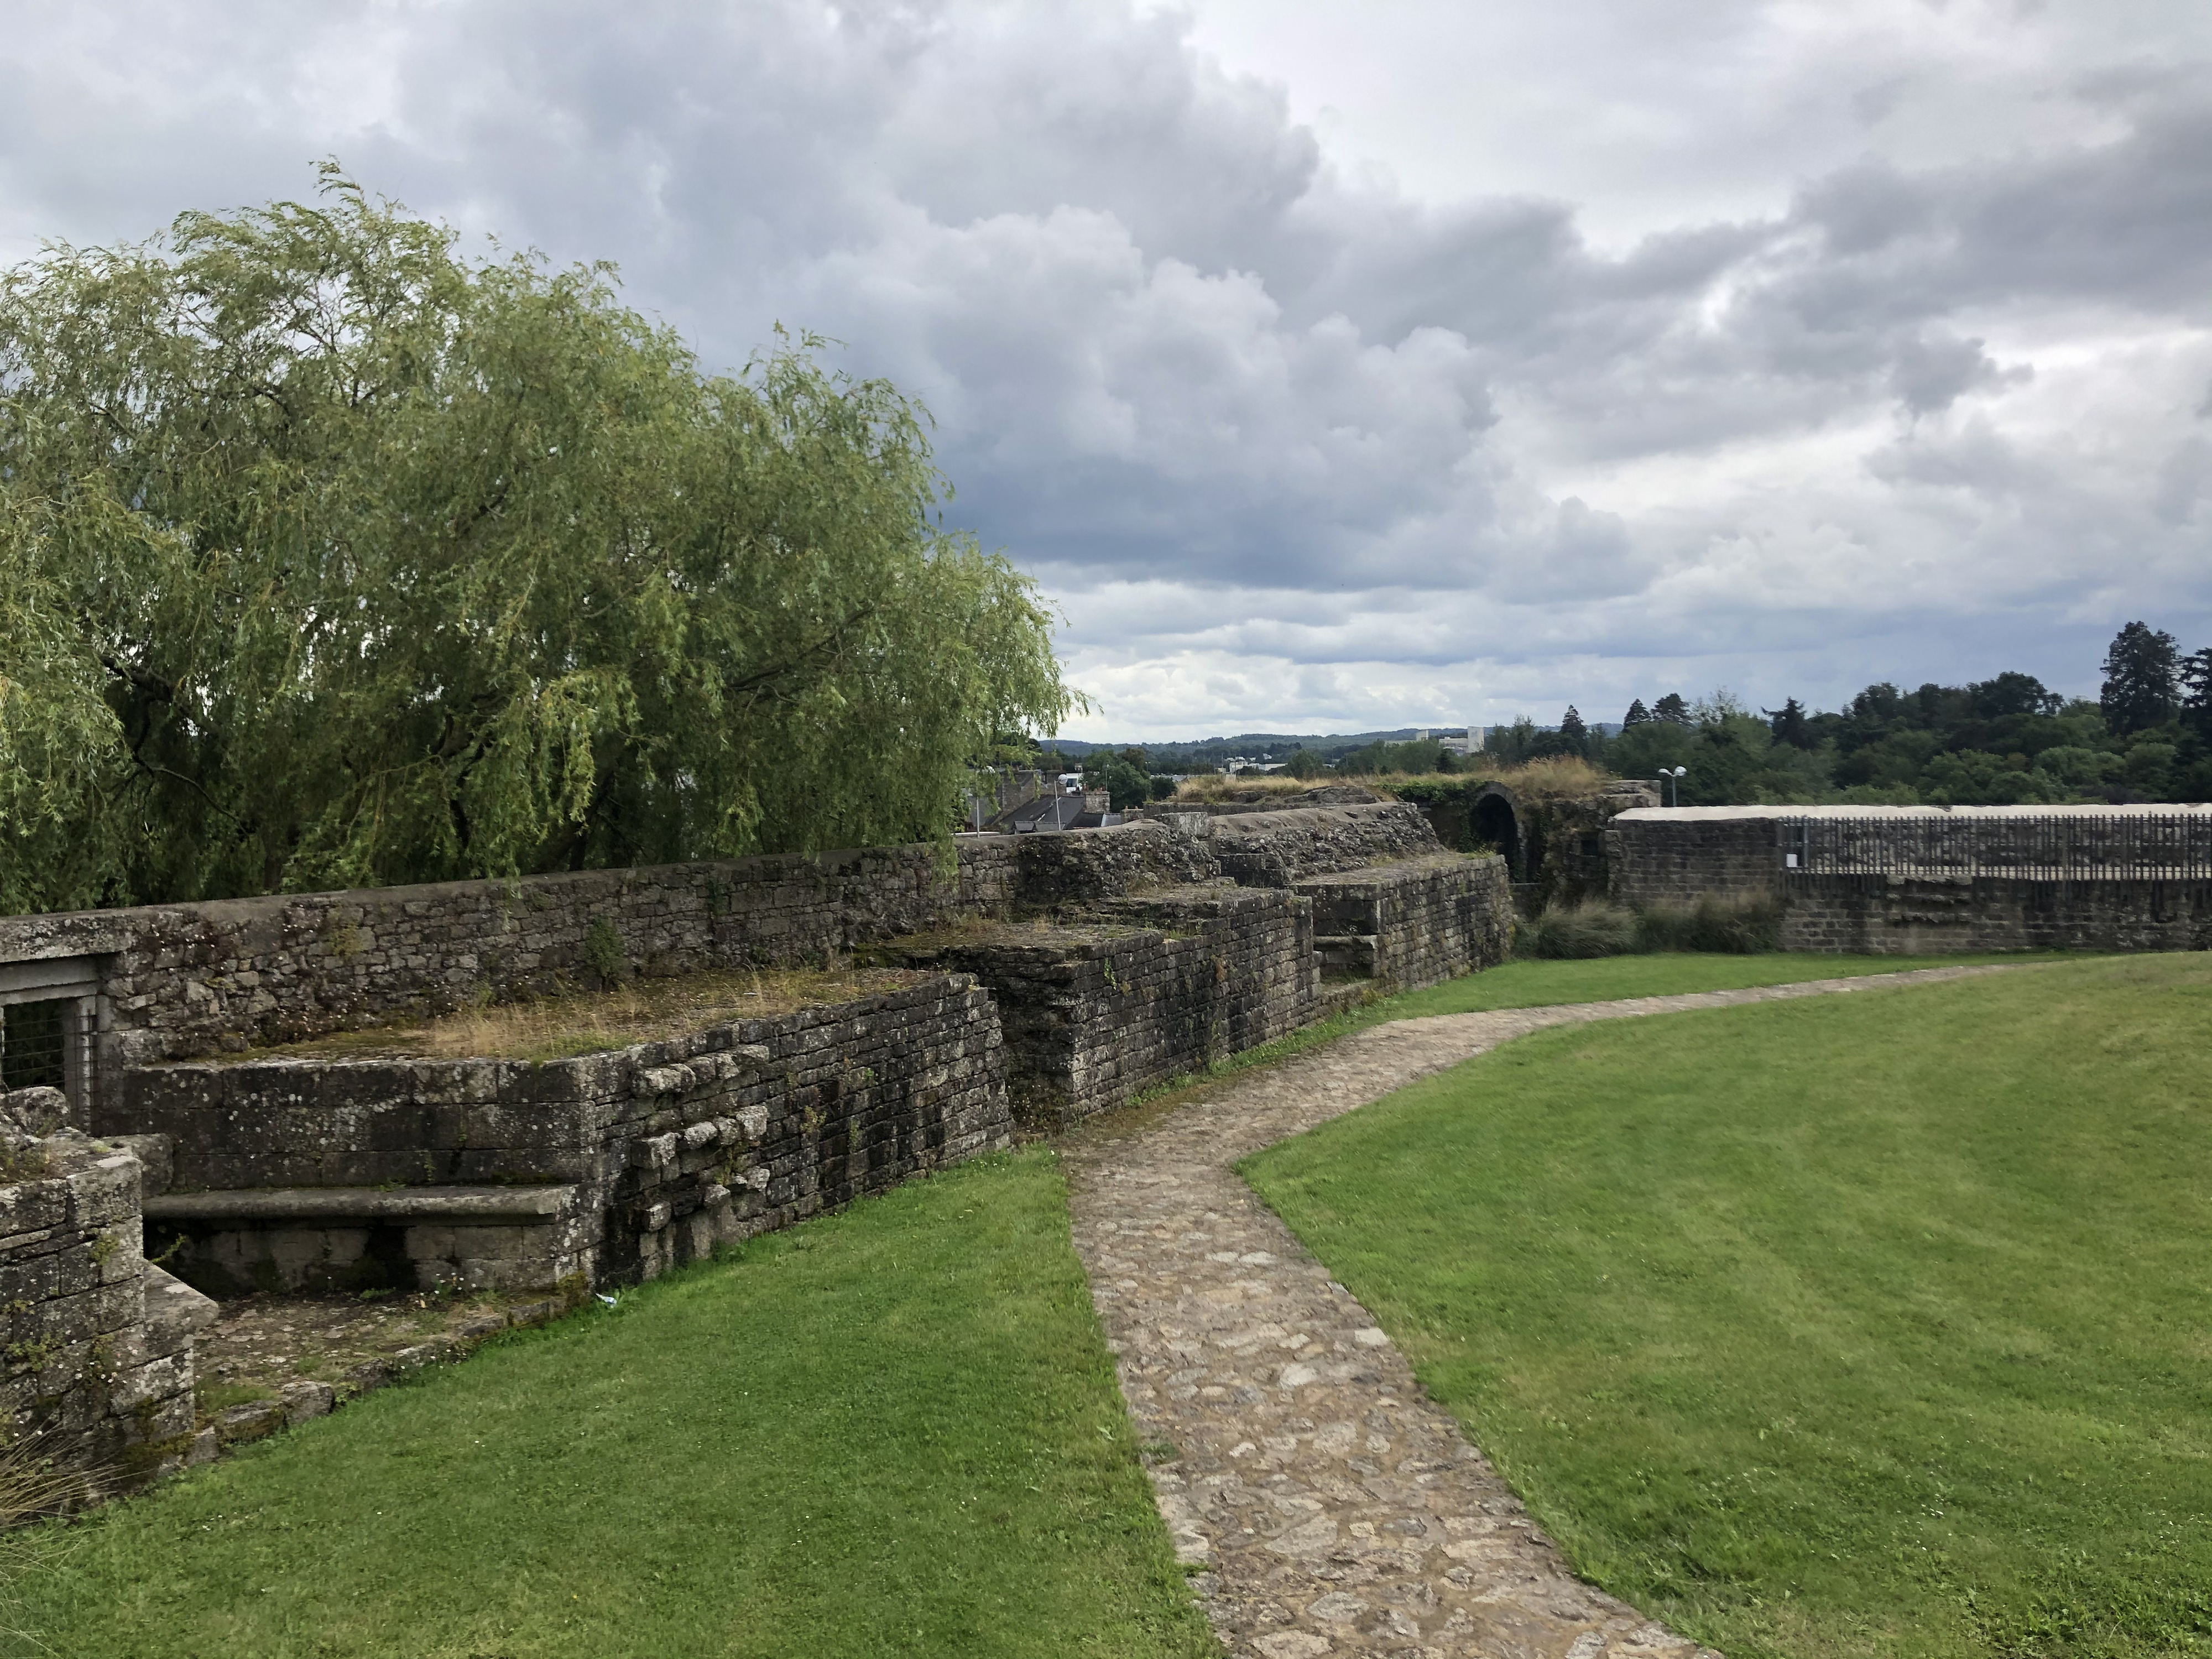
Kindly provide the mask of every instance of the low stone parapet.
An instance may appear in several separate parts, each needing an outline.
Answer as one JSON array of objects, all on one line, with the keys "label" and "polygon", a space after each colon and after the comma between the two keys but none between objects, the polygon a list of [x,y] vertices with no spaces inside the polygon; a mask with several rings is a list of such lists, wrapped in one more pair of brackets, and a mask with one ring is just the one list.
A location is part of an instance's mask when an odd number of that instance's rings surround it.
[{"label": "low stone parapet", "polygon": [[190,1449],[193,1424],[192,1334],[214,1317],[213,1304],[143,1258],[140,1219],[141,1164],[137,1153],[70,1132],[40,1137],[34,1129],[62,1109],[55,1091],[29,1090],[0,1097],[0,1147],[6,1166],[0,1184],[0,1321],[4,1321],[4,1364],[0,1365],[0,1423],[9,1440],[68,1478],[56,1485],[52,1506],[64,1510],[132,1487],[182,1465]]},{"label": "low stone parapet", "polygon": [[886,959],[971,973],[996,1001],[1006,1039],[1009,1083],[1018,1116],[1033,1127],[1056,1127],[1126,1103],[1147,1089],[1286,1033],[1310,1018],[1317,981],[1310,902],[1287,892],[1183,886],[1099,902],[1081,922],[987,927],[894,943],[883,949]]},{"label": "low stone parapet", "polygon": [[1790,875],[1782,884],[1781,948],[1790,951],[1908,955],[2040,950],[2160,951],[2212,949],[2212,882],[2142,880],[2066,882],[1998,877]]},{"label": "low stone parapet", "polygon": [[1409,803],[1386,802],[1309,807],[1220,817],[1210,824],[1211,840],[1223,874],[1245,886],[1288,888],[1307,877],[1437,855],[1447,851],[1419,808]]},{"label": "low stone parapet", "polygon": [[1332,975],[1374,980],[1378,989],[1403,990],[1430,985],[1503,962],[1510,948],[1513,911],[1505,861],[1497,855],[1472,857],[1449,854],[1304,878],[1293,888],[1314,906],[1315,944],[1322,968]]}]

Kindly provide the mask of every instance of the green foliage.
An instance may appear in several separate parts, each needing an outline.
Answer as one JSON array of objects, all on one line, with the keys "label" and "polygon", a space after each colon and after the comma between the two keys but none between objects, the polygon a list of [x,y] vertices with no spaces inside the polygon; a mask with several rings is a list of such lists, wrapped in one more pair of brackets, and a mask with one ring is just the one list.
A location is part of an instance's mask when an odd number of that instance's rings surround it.
[{"label": "green foliage", "polygon": [[1592,1002],[1887,974],[1936,966],[2021,962],[2021,954],[1922,957],[1792,954],[1746,955],[1662,952],[1567,960],[1519,959],[1432,988],[1397,995],[1359,1011],[1355,1018],[1363,1024],[1388,1019]]},{"label": "green foliage", "polygon": [[2174,637],[2138,621],[2125,624],[2112,643],[2105,660],[2100,703],[2107,723],[2117,734],[2123,735],[2165,724],[2174,717],[2180,704],[2180,659]]},{"label": "green foliage", "polygon": [[1569,960],[1617,956],[1632,952],[1698,952],[1727,954],[1766,954],[1778,950],[1782,912],[1779,902],[1768,896],[1703,894],[1691,905],[1656,904],[1638,911],[1597,897],[1547,908],[1534,920],[1517,924],[1515,937],[1515,954],[1526,958]]},{"label": "green foliage", "polygon": [[586,965],[603,986],[618,985],[627,976],[628,961],[621,934],[605,916],[593,916],[586,929],[580,950]]},{"label": "green foliage", "polygon": [[1608,742],[1592,737],[1584,747],[1618,776],[1655,777],[1662,769],[1687,768],[1678,791],[1683,805],[1838,801],[1859,804],[2035,805],[2103,800],[2197,800],[2212,796],[2212,750],[2188,708],[2160,724],[2119,733],[2096,704],[2062,700],[2030,675],[2009,672],[1965,686],[1924,685],[1909,694],[1886,682],[1867,687],[1840,713],[1808,714],[1794,698],[1761,720],[1723,691],[1692,706],[1677,698],[1680,719],[1648,714]]},{"label": "green foliage", "polygon": [[1577,903],[1550,906],[1536,918],[1516,924],[1513,945],[1517,955],[1533,958],[1575,959],[1620,955],[1636,947],[1636,916],[1629,908],[1600,899],[1588,899]]},{"label": "green foliage", "polygon": [[450,231],[375,201],[328,169],[319,203],[179,217],[165,240],[111,249],[52,248],[0,280],[0,908],[19,910],[603,866],[933,836],[955,821],[967,765],[1010,728],[1053,728],[1069,707],[1035,587],[1000,558],[939,527],[923,413],[889,386],[826,372],[815,339],[785,340],[735,378],[707,375],[676,334],[617,303],[609,266],[554,269],[529,254],[465,262]]},{"label": "green foliage", "polygon": [[1507,727],[1493,729],[1486,735],[1484,754],[1487,763],[1503,769],[1522,765],[1532,761],[1565,756],[1588,757],[1591,747],[1587,733],[1579,736],[1556,730],[1538,730],[1531,720],[1522,717]]},{"label": "green foliage", "polygon": [[1316,779],[1325,775],[1328,769],[1314,751],[1301,747],[1292,752],[1283,769],[1287,775],[1301,780]]},{"label": "green foliage", "polygon": [[[1433,774],[1449,769],[1444,763],[1453,757],[1432,740],[1399,742],[1381,741],[1340,755],[1334,767],[1339,775],[1352,776]],[[1296,776],[1319,775],[1316,773],[1296,773]]]},{"label": "green foliage", "polygon": [[1760,955],[1778,950],[1783,911],[1779,902],[1767,894],[1705,894],[1688,905],[1658,903],[1644,908],[1636,916],[1636,948],[1644,951]]},{"label": "green foliage", "polygon": [[1152,781],[1139,763],[1118,752],[1095,753],[1086,759],[1083,772],[1085,788],[1108,790],[1112,808],[1115,812],[1131,811],[1146,804],[1152,796]]},{"label": "green foliage", "polygon": [[[1723,1651],[1814,1659],[2175,1659],[2212,1652],[2212,1477],[2202,1388],[2212,1121],[2201,1105],[2212,966],[2202,954],[2058,966],[1893,992],[1729,1009],[1538,1033],[1261,1154],[1245,1167],[1265,1199],[1401,1343],[1430,1394],[1454,1412],[1584,1576]],[[1528,973],[1610,971],[1642,963],[1525,964]],[[1707,958],[1647,958],[1686,969]]]},{"label": "green foliage", "polygon": [[1021,1659],[1053,1655],[1195,1659],[1219,1650],[1192,1602],[1157,1514],[1068,1231],[1063,1185],[1049,1155],[1039,1151],[960,1168],[743,1247],[726,1260],[669,1276],[538,1332],[518,1334],[79,1522],[69,1556],[20,1581],[22,1623],[71,1659],[184,1659],[184,1656],[686,1656],[772,1659],[801,1648],[817,1659]]}]

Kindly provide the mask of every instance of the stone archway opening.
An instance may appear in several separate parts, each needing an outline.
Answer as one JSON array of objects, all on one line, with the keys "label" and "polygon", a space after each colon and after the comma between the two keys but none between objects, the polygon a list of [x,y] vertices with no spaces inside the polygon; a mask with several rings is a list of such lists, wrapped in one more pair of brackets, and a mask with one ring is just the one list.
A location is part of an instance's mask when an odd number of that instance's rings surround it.
[{"label": "stone archway opening", "polygon": [[1510,881],[1518,882],[1527,880],[1519,823],[1510,801],[1503,793],[1485,793],[1474,803],[1472,830],[1475,842],[1492,848],[1505,858]]}]

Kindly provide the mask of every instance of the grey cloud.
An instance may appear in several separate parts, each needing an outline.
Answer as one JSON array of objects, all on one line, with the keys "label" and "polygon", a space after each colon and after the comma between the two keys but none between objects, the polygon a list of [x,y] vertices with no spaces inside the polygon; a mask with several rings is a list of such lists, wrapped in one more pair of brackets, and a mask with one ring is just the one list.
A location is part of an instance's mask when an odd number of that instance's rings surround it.
[{"label": "grey cloud", "polygon": [[[559,257],[618,258],[636,300],[684,327],[712,366],[738,363],[778,320],[836,336],[855,372],[888,374],[933,409],[960,521],[1041,572],[1073,613],[1073,640],[1103,648],[1083,608],[1117,584],[1139,583],[1220,648],[1297,664],[1296,696],[1350,695],[1326,662],[1641,659],[1653,629],[1731,662],[1824,659],[1974,635],[2040,639],[2039,617],[2111,592],[2198,615],[2211,606],[2201,457],[2173,434],[2212,368],[2203,347],[2185,393],[2097,386],[2105,436],[2072,446],[2022,401],[2061,395],[2012,343],[2115,316],[2135,331],[2203,329],[2212,281],[2212,82],[2186,69],[2103,68],[2068,90],[2117,124],[2117,137],[1916,170],[1871,159],[1811,179],[1773,216],[1677,226],[1614,253],[1586,243],[1571,203],[1514,195],[1422,203],[1334,169],[1276,88],[1223,70],[1194,49],[1177,13],[1137,16],[1111,0],[1037,4],[633,6],[619,15],[580,0],[333,8],[303,23],[290,8],[201,2],[59,12],[19,28],[0,65],[0,235],[20,252],[41,234],[100,240],[148,231],[179,209],[300,193],[311,158],[336,152],[374,189]],[[1195,648],[1173,627],[1107,605],[1124,651]],[[1697,24],[1712,51],[1761,15],[1745,6]],[[1784,490],[1739,454],[1814,472]],[[1869,122],[1925,88],[1862,94]],[[1917,611],[1939,587],[1948,616],[1923,633]],[[2126,544],[2135,574],[2111,577],[2104,550]]]}]

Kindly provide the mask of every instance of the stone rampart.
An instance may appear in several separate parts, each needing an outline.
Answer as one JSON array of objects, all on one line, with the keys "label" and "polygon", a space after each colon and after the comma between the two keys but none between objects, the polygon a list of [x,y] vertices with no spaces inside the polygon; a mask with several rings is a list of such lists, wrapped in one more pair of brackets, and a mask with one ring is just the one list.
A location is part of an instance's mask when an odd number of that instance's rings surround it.
[{"label": "stone rampart", "polygon": [[[138,1213],[187,1274],[213,1291],[443,1285],[532,1291],[630,1279],[1011,1140],[1014,1107],[1037,1126],[1068,1122],[1293,1030],[1327,1007],[1321,969],[1403,989],[1498,959],[1507,927],[1502,866],[1445,854],[1413,807],[1333,801],[1285,812],[1170,817],[1078,834],[963,836],[951,844],[0,920],[0,1000],[67,1002],[56,1105],[113,1144],[127,1135],[146,1162],[106,1152],[85,1169],[131,1187],[70,1243],[43,1223],[9,1237],[29,1273],[70,1285],[21,1334],[22,1375],[82,1463],[113,1441],[151,1468],[173,1458],[191,1423],[188,1307],[205,1300],[148,1266],[127,1291],[88,1279],[77,1255],[122,1250],[94,1237],[127,1230],[138,1263]],[[858,951],[904,963],[921,976],[876,996],[608,1053],[540,1063],[412,1054],[404,1032],[290,1058],[252,1051],[344,1030],[408,1026],[463,1006],[727,967],[787,965]],[[42,1177],[8,1188],[29,1213],[56,1213]],[[157,1392],[157,1360],[186,1379],[182,1394]],[[107,1366],[118,1353],[132,1378],[118,1393]],[[155,1317],[138,1291],[167,1285]],[[1317,951],[1316,907],[1335,931]]]},{"label": "stone rampart", "polygon": [[2212,949],[2212,882],[2141,880],[2065,882],[1996,877],[1925,878],[1792,874],[1782,880],[1784,950],[1905,955],[2061,949],[2125,952]]},{"label": "stone rampart", "polygon": [[1419,808],[1409,803],[1332,805],[1225,816],[1214,818],[1209,825],[1213,850],[1223,874],[1245,886],[1288,888],[1306,877],[1434,856],[1446,851]]},{"label": "stone rampart", "polygon": [[1773,898],[1782,905],[1781,944],[1790,950],[1907,954],[2047,949],[2124,951],[2212,948],[2212,816],[2203,808],[1871,809],[1778,807],[1644,810],[1620,814],[1607,831],[1613,897],[1636,907],[1690,903],[1705,896]]},{"label": "stone rampart", "polygon": [[87,956],[102,963],[101,1070],[293,1041],[335,1030],[436,1014],[480,999],[504,1000],[592,983],[606,966],[653,977],[730,966],[787,964],[976,917],[1003,916],[1164,884],[1209,879],[1218,872],[1208,843],[1158,823],[1140,823],[1077,835],[960,836],[951,848],[920,845],[641,868],[0,919],[0,963]]},{"label": "stone rampart", "polygon": [[1503,962],[1510,947],[1513,908],[1506,862],[1498,854],[1473,859],[1445,854],[1399,864],[1307,877],[1296,883],[1295,891],[1313,902],[1316,952],[1324,970],[1370,979],[1381,988],[1404,990],[1430,985]]},{"label": "stone rampart", "polygon": [[140,1218],[142,1163],[135,1150],[93,1141],[74,1131],[41,1138],[24,1127],[27,1119],[58,1120],[62,1103],[51,1089],[0,1095],[0,1156],[6,1166],[0,1185],[0,1328],[4,1328],[4,1364],[0,1364],[0,1432],[76,1479],[76,1487],[54,1492],[54,1507],[70,1509],[181,1467],[191,1449],[194,1424],[192,1337],[215,1315],[214,1304],[143,1258]]},{"label": "stone rampart", "polygon": [[1776,890],[1781,870],[1773,817],[1713,813],[1703,810],[1644,808],[1618,814],[1605,830],[1610,892],[1617,901],[1639,908],[1662,903],[1687,904],[1706,893],[1735,895],[1769,894]]},{"label": "stone rampart", "polygon": [[896,943],[884,953],[890,959],[971,973],[990,991],[1005,1033],[1009,1085],[1019,1117],[1032,1127],[1055,1127],[1125,1103],[1148,1088],[1286,1033],[1308,1018],[1318,982],[1310,902],[1283,892],[1199,887],[1161,890],[1097,902],[1083,923],[993,927]]},{"label": "stone rampart", "polygon": [[131,1070],[105,1115],[168,1135],[177,1150],[171,1186],[146,1206],[157,1238],[182,1241],[178,1273],[221,1296],[256,1289],[436,1285],[522,1289],[634,1279],[935,1168],[1008,1144],[1011,1134],[996,1010],[970,979],[939,976],[855,1000],[720,1025],[672,1040],[565,1060],[295,1058],[168,1063]]},{"label": "stone rampart", "polygon": [[1203,883],[1224,873],[1212,841],[1173,822],[1142,820],[1103,829],[1071,834],[1030,835],[1016,838],[1013,902],[1016,911],[1031,913],[1061,909],[1150,888]]}]

